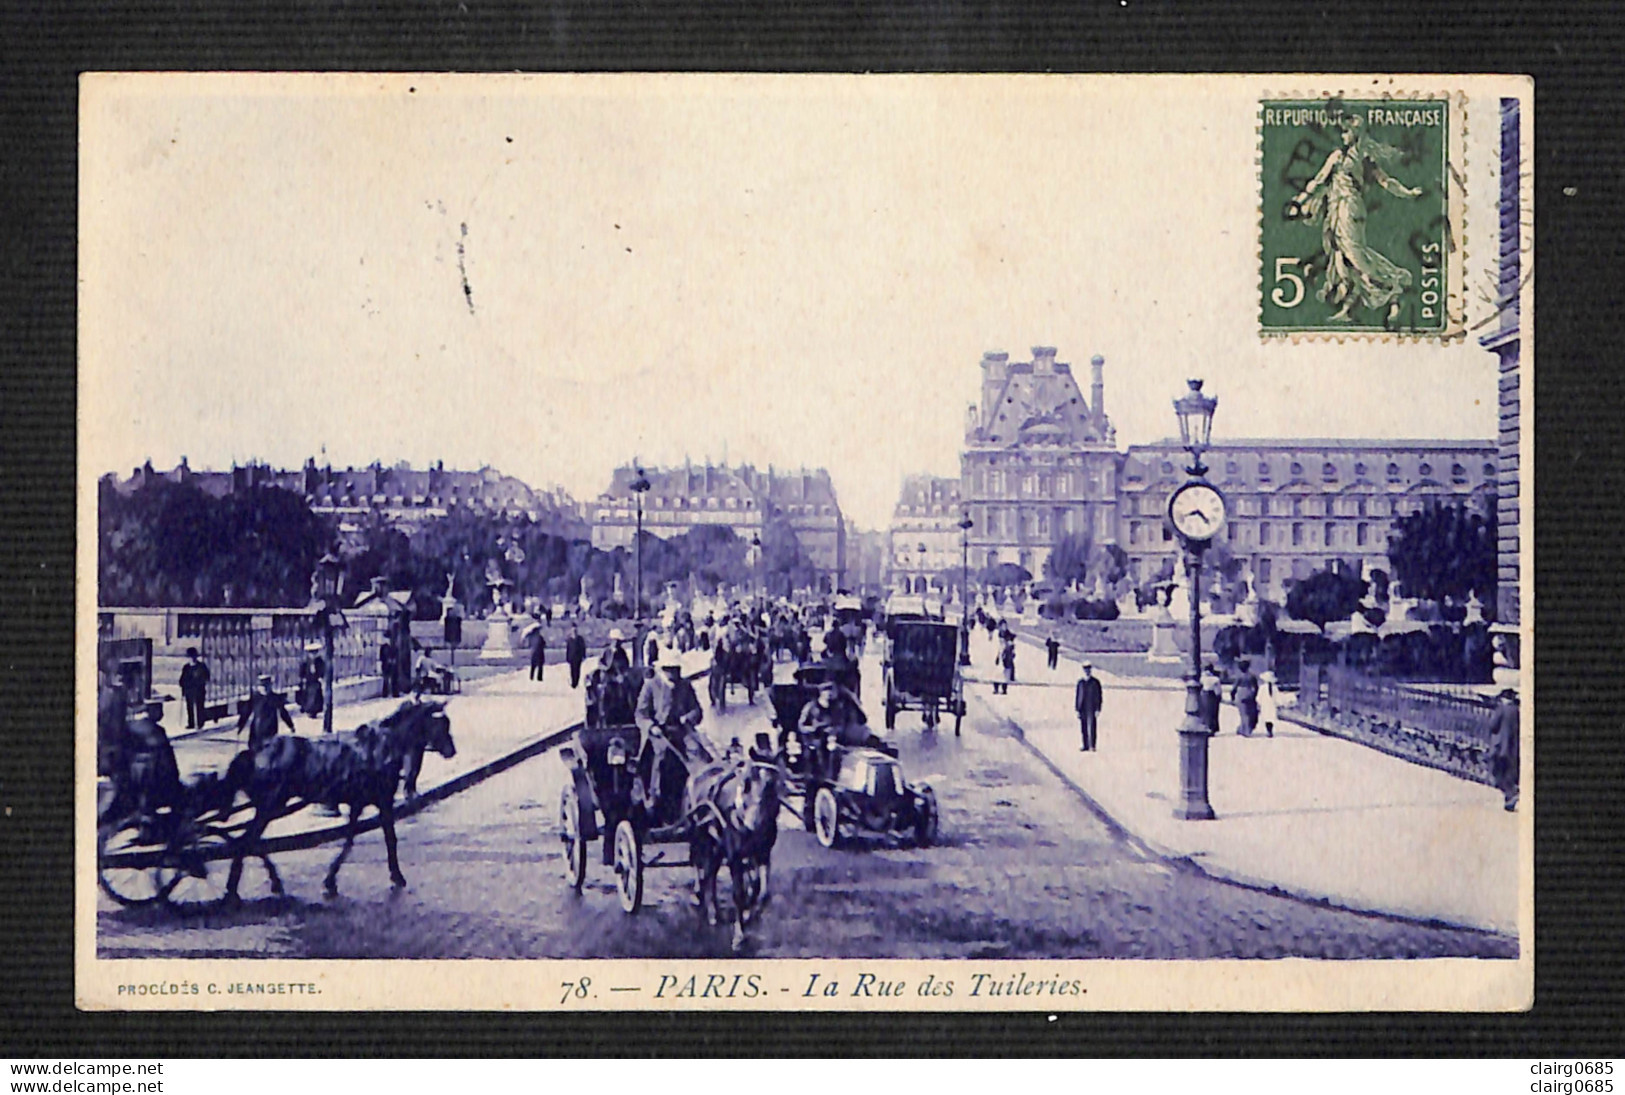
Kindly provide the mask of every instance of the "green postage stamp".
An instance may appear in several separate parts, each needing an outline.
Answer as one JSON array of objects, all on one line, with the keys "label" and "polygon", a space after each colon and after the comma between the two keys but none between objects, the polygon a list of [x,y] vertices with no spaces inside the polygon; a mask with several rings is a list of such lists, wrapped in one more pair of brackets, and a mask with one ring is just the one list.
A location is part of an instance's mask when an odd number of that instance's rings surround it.
[{"label": "green postage stamp", "polygon": [[1260,103],[1260,326],[1262,335],[1337,335],[1443,338],[1462,333],[1461,287],[1465,240],[1461,218],[1462,118],[1446,94],[1364,99],[1331,96],[1265,99]]}]

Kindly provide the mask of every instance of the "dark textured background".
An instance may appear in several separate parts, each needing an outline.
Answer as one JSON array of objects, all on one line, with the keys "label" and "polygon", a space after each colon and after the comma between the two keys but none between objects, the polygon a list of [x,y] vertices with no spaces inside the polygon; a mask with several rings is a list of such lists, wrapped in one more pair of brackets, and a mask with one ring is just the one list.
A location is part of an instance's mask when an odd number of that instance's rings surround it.
[{"label": "dark textured background", "polygon": [[[506,2],[429,0],[399,9],[380,3],[76,2],[0,4],[0,254],[0,611],[0,1056],[600,1053],[1003,1053],[1331,1055],[1621,1055],[1621,774],[1625,737],[1620,711],[1620,463],[1619,294],[1625,290],[1619,216],[1625,151],[1619,83],[1622,51],[1618,4],[1122,3],[820,3]],[[76,74],[86,69],[361,69],[365,70],[1320,71],[1532,72],[1536,77],[1539,368],[1536,465],[1540,691],[1537,696],[1537,1005],[1518,1016],[1115,1016],[736,1016],[77,1014],[72,1007],[71,815]]]}]

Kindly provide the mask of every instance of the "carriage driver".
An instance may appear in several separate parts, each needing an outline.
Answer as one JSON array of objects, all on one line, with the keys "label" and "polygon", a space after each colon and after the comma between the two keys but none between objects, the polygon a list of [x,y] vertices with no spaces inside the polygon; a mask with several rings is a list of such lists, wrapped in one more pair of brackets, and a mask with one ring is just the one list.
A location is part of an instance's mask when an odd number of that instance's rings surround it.
[{"label": "carriage driver", "polygon": [[871,734],[860,704],[851,693],[832,679],[820,683],[817,699],[803,708],[798,729],[803,736],[833,734],[840,745],[861,746],[869,742]]},{"label": "carriage driver", "polygon": [[683,677],[681,662],[677,652],[667,649],[659,661],[659,672],[645,683],[637,700],[635,720],[645,739],[639,768],[645,775],[649,792],[648,801],[656,806],[662,801],[662,770],[666,753],[674,750],[687,768],[715,759],[712,750],[697,729],[703,717],[703,710],[691,683]]}]

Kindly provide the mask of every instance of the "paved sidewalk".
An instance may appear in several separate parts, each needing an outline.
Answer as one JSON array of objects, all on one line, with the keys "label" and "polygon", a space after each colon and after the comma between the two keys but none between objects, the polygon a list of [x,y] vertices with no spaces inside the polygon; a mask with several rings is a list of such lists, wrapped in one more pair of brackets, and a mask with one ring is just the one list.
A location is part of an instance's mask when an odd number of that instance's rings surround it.
[{"label": "paved sidewalk", "polygon": [[[553,734],[582,719],[585,705],[584,689],[570,690],[567,667],[548,665],[543,682],[529,681],[527,667],[464,683],[462,693],[445,698],[457,755],[449,760],[433,753],[426,753],[417,787],[424,796],[448,782],[473,777]],[[233,720],[214,723],[200,735],[174,739],[176,757],[183,779],[204,771],[223,772],[233,756],[245,746]],[[381,698],[336,707],[335,730],[347,730],[392,711],[402,700]],[[334,827],[340,820],[309,807],[274,822],[266,832],[272,838]],[[297,734],[318,738],[322,721],[293,714]],[[693,650],[684,656],[685,672],[691,674],[709,666],[709,653]]]},{"label": "paved sidewalk", "polygon": [[1210,741],[1210,797],[1218,819],[1206,822],[1180,821],[1172,815],[1179,794],[1178,725],[1183,719],[1184,691],[1165,682],[1098,672],[1106,691],[1097,752],[1082,753],[1071,699],[1079,659],[1064,654],[1057,672],[1046,670],[1042,648],[1023,645],[1018,654],[1018,681],[1007,696],[991,695],[993,645],[984,638],[974,645],[970,689],[995,714],[1016,723],[1031,746],[1120,826],[1162,856],[1189,859],[1211,874],[1356,909],[1386,912],[1512,933],[1517,932],[1520,816],[1503,811],[1500,792],[1291,724],[1277,728],[1274,739],[1238,737],[1234,707],[1222,708],[1221,734]]}]

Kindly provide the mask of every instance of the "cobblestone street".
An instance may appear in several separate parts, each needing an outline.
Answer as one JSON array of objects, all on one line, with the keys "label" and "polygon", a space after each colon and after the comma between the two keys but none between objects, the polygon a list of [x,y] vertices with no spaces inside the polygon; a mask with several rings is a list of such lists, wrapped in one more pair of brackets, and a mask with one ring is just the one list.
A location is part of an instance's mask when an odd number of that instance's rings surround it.
[{"label": "cobblestone street", "polygon": [[[917,715],[901,715],[894,735],[908,777],[932,782],[943,808],[940,842],[929,849],[868,843],[826,851],[786,813],[773,859],[772,900],[750,936],[748,954],[764,957],[1202,958],[1515,956],[1517,943],[1509,937],[1347,912],[1220,882],[1145,854],[1111,832],[973,693],[962,736],[923,733]],[[123,910],[102,898],[98,950],[103,957],[172,956],[487,958],[724,956],[730,953],[726,928],[705,929],[691,905],[689,870],[650,870],[643,911],[629,918],[617,906],[611,873],[591,848],[586,892],[575,896],[564,882],[555,815],[565,768],[552,751],[533,758],[400,823],[401,860],[410,884],[402,893],[390,890],[378,833],[361,837],[340,878],[341,897],[323,901],[320,877],[337,849],[331,845],[276,857],[289,896],[270,898],[259,865],[249,862],[242,907],[181,918],[161,909]],[[521,710],[542,702],[515,673],[452,702],[453,728],[473,737],[470,720],[486,709]],[[706,731],[721,742],[768,729],[765,700],[707,720]],[[870,709],[881,674],[872,658],[864,667]]]}]

